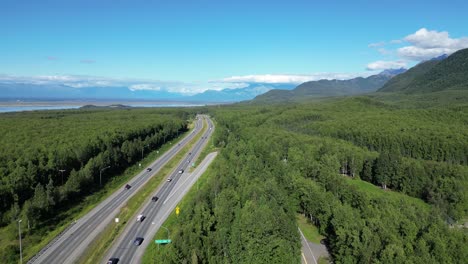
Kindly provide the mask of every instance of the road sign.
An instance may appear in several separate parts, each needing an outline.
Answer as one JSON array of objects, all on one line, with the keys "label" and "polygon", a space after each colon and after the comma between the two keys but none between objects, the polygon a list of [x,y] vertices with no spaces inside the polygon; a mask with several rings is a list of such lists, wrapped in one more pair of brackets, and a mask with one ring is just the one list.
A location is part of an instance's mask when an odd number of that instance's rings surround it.
[{"label": "road sign", "polygon": [[180,209],[177,205],[176,210],[176,215],[179,215],[180,211]]},{"label": "road sign", "polygon": [[195,163],[192,163],[192,167],[195,167]]},{"label": "road sign", "polygon": [[155,243],[158,244],[164,244],[171,243],[171,240],[169,239],[165,240],[155,240]]}]

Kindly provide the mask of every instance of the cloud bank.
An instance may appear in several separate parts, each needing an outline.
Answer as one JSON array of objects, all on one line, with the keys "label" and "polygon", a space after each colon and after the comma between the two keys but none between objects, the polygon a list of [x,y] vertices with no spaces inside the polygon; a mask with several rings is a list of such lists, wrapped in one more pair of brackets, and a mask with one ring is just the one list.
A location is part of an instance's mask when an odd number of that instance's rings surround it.
[{"label": "cloud bank", "polygon": [[[429,30],[425,28],[421,28],[414,33],[407,36],[400,40],[392,40],[388,42],[369,43],[368,47],[376,49],[381,55],[391,55],[396,54],[396,59],[391,61],[389,60],[385,61],[381,60],[370,63],[366,66],[367,70],[382,70],[392,68],[398,68],[405,67],[412,62],[418,62],[431,59],[445,54],[449,55],[461,49],[468,48],[468,37],[455,38],[451,38],[448,32],[444,31]],[[393,50],[383,47],[387,45],[399,45],[401,47],[397,48],[393,46]],[[402,48],[401,45],[405,45]]]},{"label": "cloud bank", "polygon": [[375,61],[377,62],[369,63],[367,66],[367,70],[373,71],[378,70],[392,69],[401,68],[405,68],[407,67],[407,63],[404,61]]},{"label": "cloud bank", "polygon": [[297,75],[280,74],[276,75],[274,74],[254,75],[234,76],[222,79],[221,82],[234,83],[238,82],[251,83],[265,83],[270,84],[277,83],[282,84],[300,84],[309,81],[313,81],[325,79],[329,80],[333,79],[337,79],[341,80],[354,78],[357,77],[364,77],[370,74],[362,73],[311,73],[313,74]]},{"label": "cloud bank", "polygon": [[398,55],[402,58],[417,61],[426,60],[445,54],[449,55],[461,49],[468,48],[468,37],[464,37],[456,39],[451,38],[448,32],[444,31],[442,32],[434,31],[430,31],[425,28],[422,28],[415,33],[405,37],[404,40],[412,45],[403,47],[398,49]]}]

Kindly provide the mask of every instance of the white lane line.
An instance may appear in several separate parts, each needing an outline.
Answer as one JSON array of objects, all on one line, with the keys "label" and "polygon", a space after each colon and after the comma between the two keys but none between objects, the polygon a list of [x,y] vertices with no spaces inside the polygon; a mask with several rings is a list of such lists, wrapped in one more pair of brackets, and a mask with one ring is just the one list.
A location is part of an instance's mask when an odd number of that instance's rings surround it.
[{"label": "white lane line", "polygon": [[309,250],[314,260],[314,263],[317,264],[317,262],[312,250],[310,247],[310,246],[307,241],[307,240],[300,229],[298,228],[299,231],[301,235]]}]

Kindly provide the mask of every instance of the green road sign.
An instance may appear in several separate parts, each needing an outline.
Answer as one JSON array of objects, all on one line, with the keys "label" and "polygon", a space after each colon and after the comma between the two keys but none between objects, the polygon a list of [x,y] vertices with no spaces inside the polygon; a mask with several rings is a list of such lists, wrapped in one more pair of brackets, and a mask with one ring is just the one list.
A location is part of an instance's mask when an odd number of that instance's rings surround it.
[{"label": "green road sign", "polygon": [[192,163],[192,167],[195,167],[195,163]]},{"label": "green road sign", "polygon": [[155,240],[155,243],[158,244],[164,244],[171,243],[171,240],[169,239],[165,240]]}]

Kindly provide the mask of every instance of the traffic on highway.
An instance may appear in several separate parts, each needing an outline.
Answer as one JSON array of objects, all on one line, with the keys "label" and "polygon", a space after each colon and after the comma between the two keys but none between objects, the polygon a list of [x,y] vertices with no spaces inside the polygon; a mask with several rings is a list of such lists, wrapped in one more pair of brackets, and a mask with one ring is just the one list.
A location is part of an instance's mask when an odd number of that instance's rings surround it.
[{"label": "traffic on highway", "polygon": [[[64,231],[32,258],[28,263],[74,263],[85,251],[90,244],[104,229],[114,218],[118,213],[120,209],[132,196],[136,194],[141,187],[168,162],[187,144],[203,130],[203,118],[197,117],[193,131],[155,161],[148,168],[143,170],[122,188],[118,190],[102,202],[87,214],[81,218],[76,220]],[[175,175],[172,174],[173,182],[168,182],[172,187],[177,181]],[[151,199],[153,203],[158,201],[161,196],[156,195]],[[136,236],[132,238],[131,244],[138,238]],[[142,214],[148,217],[152,214]],[[146,223],[144,221],[139,223]]]},{"label": "traffic on highway", "polygon": [[[128,223],[126,228],[106,256],[102,263],[110,263],[111,259],[117,259],[119,263],[140,263],[145,247],[152,243],[152,235],[158,230],[154,229],[156,222],[162,223],[168,215],[173,210],[173,206],[166,206],[165,203],[174,197],[171,195],[180,188],[191,188],[187,181],[181,181],[181,178],[186,175],[191,165],[191,161],[195,161],[198,156],[201,152],[206,144],[209,137],[213,131],[213,122],[208,118],[206,118],[209,128],[196,143],[187,155],[181,160],[176,168],[168,177],[164,185],[160,187],[152,197],[157,197],[156,201],[150,198],[138,214],[144,216],[144,221],[133,221]],[[141,242],[136,243],[137,240]]]}]

